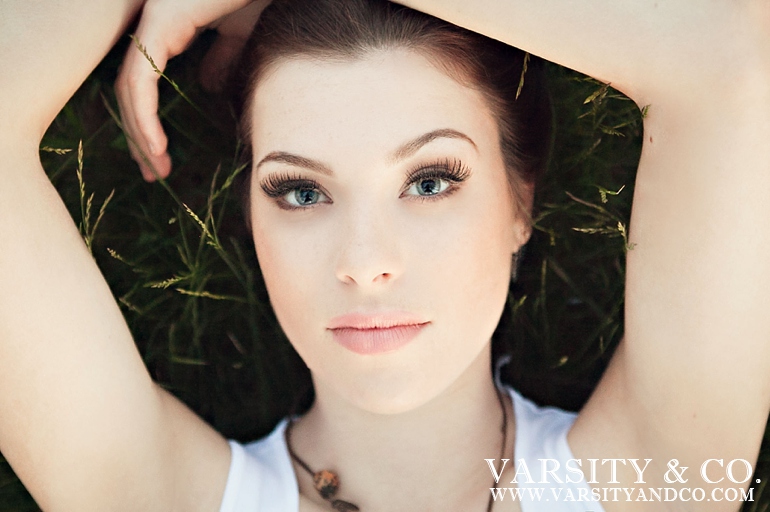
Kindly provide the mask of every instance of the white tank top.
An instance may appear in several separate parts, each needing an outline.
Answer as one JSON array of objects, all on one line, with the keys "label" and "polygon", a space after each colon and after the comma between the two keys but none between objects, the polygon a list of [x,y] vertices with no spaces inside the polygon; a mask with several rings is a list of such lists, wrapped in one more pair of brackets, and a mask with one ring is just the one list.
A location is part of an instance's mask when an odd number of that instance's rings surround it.
[{"label": "white tank top", "polygon": [[[592,500],[590,487],[578,471],[579,467],[575,462],[567,463],[574,458],[567,442],[566,436],[577,415],[552,407],[539,407],[508,386],[502,387],[510,393],[514,406],[516,433],[514,451],[509,465],[516,461],[516,484],[501,480],[497,485],[497,501],[501,500],[499,492],[504,492],[503,500],[519,500],[523,512],[604,512],[600,502]],[[284,435],[289,418],[284,418],[267,437],[244,445],[230,439],[231,463],[220,512],[297,512],[299,508],[299,490]]]}]

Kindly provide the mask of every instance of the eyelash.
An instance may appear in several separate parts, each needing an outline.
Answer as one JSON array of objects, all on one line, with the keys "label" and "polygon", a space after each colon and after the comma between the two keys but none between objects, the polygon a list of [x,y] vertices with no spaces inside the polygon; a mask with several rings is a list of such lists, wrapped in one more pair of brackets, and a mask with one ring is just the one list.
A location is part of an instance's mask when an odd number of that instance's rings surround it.
[{"label": "eyelash", "polygon": [[407,173],[407,183],[406,190],[415,183],[425,179],[437,178],[449,182],[450,186],[443,192],[434,195],[420,196],[422,195],[413,196],[414,199],[421,201],[432,201],[440,199],[449,195],[457,190],[457,185],[465,181],[471,174],[470,170],[463,162],[458,159],[446,159],[437,161],[432,164],[421,166]]},{"label": "eyelash", "polygon": [[[412,197],[420,201],[434,201],[449,195],[457,190],[457,184],[464,182],[471,174],[470,170],[461,160],[445,158],[426,165],[421,165],[407,173],[405,191],[418,181],[435,178],[447,181],[451,185],[445,190],[437,194],[425,196],[419,195]],[[295,206],[287,203],[282,198],[287,194],[299,189],[312,189],[323,193],[320,184],[315,180],[302,177],[298,174],[283,173],[269,175],[260,185],[263,191],[268,197],[276,199],[279,207],[288,210],[306,210],[315,206]]]},{"label": "eyelash", "polygon": [[304,178],[297,174],[284,173],[277,174],[270,174],[261,184],[261,188],[268,197],[275,198],[279,198],[290,192],[299,189],[320,189],[320,184],[315,180]]}]

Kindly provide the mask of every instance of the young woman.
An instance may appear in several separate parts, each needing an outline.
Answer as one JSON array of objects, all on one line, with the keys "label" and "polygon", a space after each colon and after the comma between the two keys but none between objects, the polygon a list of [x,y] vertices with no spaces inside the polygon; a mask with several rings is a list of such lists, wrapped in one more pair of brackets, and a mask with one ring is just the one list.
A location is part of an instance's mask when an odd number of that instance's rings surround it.
[{"label": "young woman", "polygon": [[[137,0],[74,0],[65,5],[6,1],[0,21],[0,61],[4,69],[0,99],[0,216],[0,362],[0,449],[44,510],[329,510],[299,459],[315,471],[332,467],[342,483],[337,498],[367,510],[489,510],[492,473],[500,473],[500,488],[530,485],[513,464],[478,468],[484,459],[580,459],[584,481],[553,483],[565,473],[532,470],[549,488],[670,487],[679,493],[673,501],[645,501],[602,495],[599,502],[495,501],[492,510],[736,510],[741,505],[712,492],[727,486],[726,467],[733,459],[755,463],[768,411],[770,321],[763,308],[770,302],[769,219],[770,162],[770,8],[761,2],[603,2],[412,0],[407,5],[609,82],[648,110],[634,200],[627,265],[625,335],[604,377],[577,419],[558,411],[539,411],[511,390],[500,400],[490,366],[489,339],[501,312],[513,259],[529,236],[530,185],[510,167],[500,104],[465,62],[427,42],[358,45],[355,51],[281,53],[267,44],[264,60],[257,59],[246,115],[253,158],[250,205],[254,240],[272,304],[286,334],[311,369],[317,399],[308,413],[294,422],[288,439],[297,459],[287,457],[286,423],[248,450],[226,440],[150,380],[110,292],[38,161],[38,142],[51,120],[141,7]],[[248,4],[242,0],[147,0],[136,35],[161,67],[188,44],[198,29]],[[171,170],[156,110],[153,72],[136,50],[128,54],[119,83],[123,116],[146,178]],[[267,43],[291,6],[277,1],[261,35]],[[747,485],[737,465],[729,476]],[[695,486],[711,500],[692,499]]]}]

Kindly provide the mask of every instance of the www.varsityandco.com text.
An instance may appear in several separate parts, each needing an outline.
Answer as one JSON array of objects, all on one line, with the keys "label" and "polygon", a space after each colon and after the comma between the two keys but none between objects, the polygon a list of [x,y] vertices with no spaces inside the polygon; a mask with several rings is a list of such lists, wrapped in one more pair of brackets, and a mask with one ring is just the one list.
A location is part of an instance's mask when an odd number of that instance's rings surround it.
[{"label": "www.varsityandco.com text", "polygon": [[[647,480],[653,480],[649,472],[651,459],[569,459],[562,465],[558,459],[547,459],[531,460],[519,459],[515,462],[515,473],[510,482],[501,481],[501,477],[507,466],[514,464],[510,459],[485,459],[494,477],[495,487],[489,488],[495,501],[599,502],[618,501],[657,501],[661,502],[682,501],[754,501],[753,488],[748,487],[753,474],[752,464],[743,459],[709,459],[703,462],[692,477],[687,466],[680,466],[678,459],[668,460],[661,480],[671,486],[647,485]],[[618,479],[618,469],[622,466],[632,469],[636,477],[631,485],[622,485]],[[598,468],[604,468],[609,477],[605,483],[597,479]],[[759,484],[761,480],[757,479],[753,482]]]}]

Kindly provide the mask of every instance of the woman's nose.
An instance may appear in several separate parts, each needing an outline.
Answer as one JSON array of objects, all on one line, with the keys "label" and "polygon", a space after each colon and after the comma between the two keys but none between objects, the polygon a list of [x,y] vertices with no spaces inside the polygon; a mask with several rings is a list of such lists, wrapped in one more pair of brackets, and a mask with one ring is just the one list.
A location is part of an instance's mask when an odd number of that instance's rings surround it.
[{"label": "woman's nose", "polygon": [[366,287],[382,285],[391,282],[403,272],[401,250],[402,244],[397,235],[393,220],[384,213],[368,211],[352,214],[344,225],[340,227],[340,241],[336,272],[336,276],[341,282]]}]

